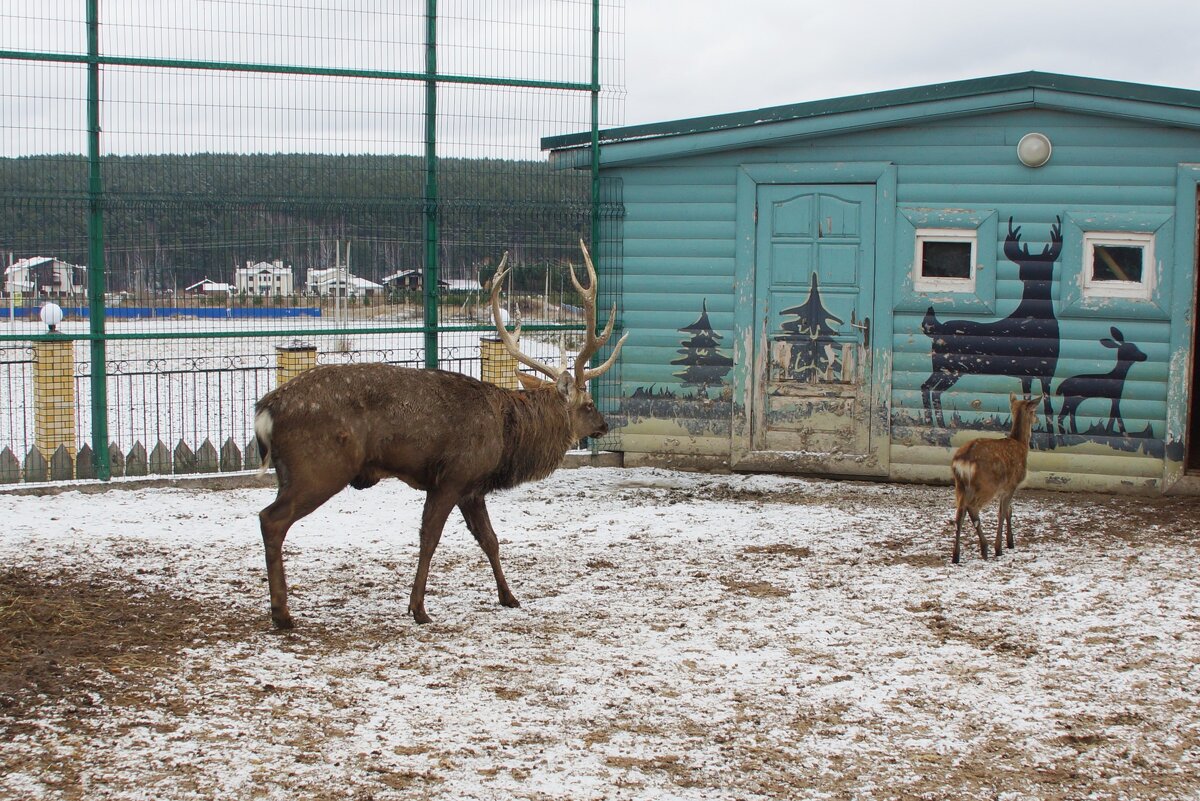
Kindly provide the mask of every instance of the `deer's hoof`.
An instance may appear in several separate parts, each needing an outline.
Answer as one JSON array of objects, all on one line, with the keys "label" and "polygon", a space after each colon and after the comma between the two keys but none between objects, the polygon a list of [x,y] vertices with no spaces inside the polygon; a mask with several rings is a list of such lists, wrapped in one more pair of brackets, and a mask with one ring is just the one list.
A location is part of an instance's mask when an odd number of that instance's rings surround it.
[{"label": "deer's hoof", "polygon": [[275,628],[281,630],[289,630],[295,627],[293,619],[289,613],[285,611],[281,614],[272,612],[272,622]]},{"label": "deer's hoof", "polygon": [[501,597],[499,602],[503,606],[509,608],[520,608],[520,603],[518,599],[510,593],[509,595]]},{"label": "deer's hoof", "polygon": [[419,609],[414,609],[410,610],[416,623],[422,625],[430,623],[431,619],[430,617],[423,608]]}]

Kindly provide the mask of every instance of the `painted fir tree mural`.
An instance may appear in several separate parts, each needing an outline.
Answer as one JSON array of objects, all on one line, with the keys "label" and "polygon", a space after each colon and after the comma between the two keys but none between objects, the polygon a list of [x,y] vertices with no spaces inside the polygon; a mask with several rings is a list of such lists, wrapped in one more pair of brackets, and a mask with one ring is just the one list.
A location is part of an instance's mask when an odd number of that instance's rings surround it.
[{"label": "painted fir tree mural", "polygon": [[812,274],[809,298],[802,304],[782,311],[782,315],[790,315],[795,318],[781,324],[783,333],[774,337],[776,342],[789,343],[790,353],[785,363],[786,373],[783,377],[789,380],[812,381],[842,374],[840,350],[834,338],[839,332],[843,320],[835,315],[823,305],[816,274]]},{"label": "painted fir tree mural", "polygon": [[682,348],[677,351],[683,357],[670,363],[686,368],[674,375],[682,380],[684,387],[696,387],[696,396],[708,397],[708,388],[712,386],[720,386],[733,365],[732,359],[720,352],[720,341],[723,337],[715,332],[709,320],[705,298],[700,316],[693,324],[677,330],[690,336],[681,342]]}]

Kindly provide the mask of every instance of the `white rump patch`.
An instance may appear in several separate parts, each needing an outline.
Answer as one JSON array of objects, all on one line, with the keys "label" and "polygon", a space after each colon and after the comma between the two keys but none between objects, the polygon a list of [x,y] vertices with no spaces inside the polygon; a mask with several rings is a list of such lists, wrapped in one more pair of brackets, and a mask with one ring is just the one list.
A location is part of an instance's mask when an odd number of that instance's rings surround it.
[{"label": "white rump patch", "polygon": [[267,445],[267,453],[263,460],[258,472],[259,476],[265,474],[270,465],[270,452],[271,438],[273,427],[273,419],[268,409],[263,409],[256,414],[254,422],[254,430],[257,438]]},{"label": "white rump patch", "polygon": [[951,466],[955,475],[961,481],[965,483],[969,483],[973,480],[976,470],[976,466],[974,462],[963,460],[954,460]]}]

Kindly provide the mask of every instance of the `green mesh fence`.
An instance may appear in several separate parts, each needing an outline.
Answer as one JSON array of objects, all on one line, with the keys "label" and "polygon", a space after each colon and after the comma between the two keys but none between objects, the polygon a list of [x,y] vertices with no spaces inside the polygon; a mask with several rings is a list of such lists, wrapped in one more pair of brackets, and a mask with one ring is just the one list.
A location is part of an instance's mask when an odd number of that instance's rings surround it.
[{"label": "green mesh fence", "polygon": [[[317,362],[379,361],[481,374],[481,339],[493,332],[485,288],[504,251],[513,267],[504,301],[524,322],[523,349],[547,363],[580,341],[583,321],[567,269],[581,263],[581,238],[600,256],[602,323],[616,296],[618,197],[590,171],[551,169],[538,144],[543,137],[620,124],[622,0],[409,0],[155,0],[48,0],[0,15],[0,255],[6,268],[0,323],[0,406],[9,412],[0,434],[0,481],[254,468],[252,406],[277,381],[278,348],[314,346]],[[40,345],[50,336],[74,342],[74,444],[57,463],[42,441],[34,380]],[[50,301],[66,315],[51,335],[37,314]]]}]

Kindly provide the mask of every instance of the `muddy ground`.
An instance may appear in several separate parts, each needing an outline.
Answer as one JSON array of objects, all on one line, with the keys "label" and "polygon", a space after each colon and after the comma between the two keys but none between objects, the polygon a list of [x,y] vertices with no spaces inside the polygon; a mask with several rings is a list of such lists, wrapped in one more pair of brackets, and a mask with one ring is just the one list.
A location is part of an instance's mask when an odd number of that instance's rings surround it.
[{"label": "muddy ground", "polygon": [[420,495],[394,482],[363,493],[344,492],[291,532],[286,552],[296,630],[271,630],[255,513],[273,497],[269,487],[219,490],[155,487],[92,495],[0,496],[0,797],[41,799],[242,798],[381,799],[532,798],[1188,799],[1200,797],[1200,503],[1192,499],[1153,499],[1022,491],[1016,505],[1017,549],[984,561],[968,538],[962,565],[950,565],[949,489],[608,468],[562,471],[543,483],[495,496],[490,504],[519,611],[499,607],[486,563],[459,520],[449,526],[433,566],[428,607],[434,623],[418,627],[404,613],[415,560]]}]

